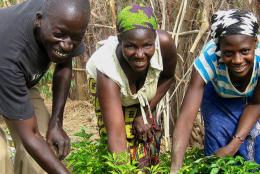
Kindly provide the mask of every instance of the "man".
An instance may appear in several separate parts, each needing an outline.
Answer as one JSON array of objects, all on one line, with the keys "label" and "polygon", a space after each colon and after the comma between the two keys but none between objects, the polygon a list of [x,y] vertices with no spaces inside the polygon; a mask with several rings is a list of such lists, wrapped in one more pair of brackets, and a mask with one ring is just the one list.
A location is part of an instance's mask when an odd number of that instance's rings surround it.
[{"label": "man", "polygon": [[[8,8],[0,9],[0,112],[3,116],[7,124],[13,138],[17,152],[14,169],[15,173],[32,174],[46,173],[57,174],[65,174],[69,173],[60,160],[64,159],[68,154],[70,150],[69,138],[62,127],[63,121],[63,112],[70,85],[72,70],[72,58],[84,52],[84,47],[82,40],[84,35],[89,21],[90,9],[88,0],[79,0],[75,1],[67,0],[29,0]],[[51,62],[56,63],[53,78],[53,102],[52,115],[50,118],[42,99],[37,89],[33,87],[41,78],[48,69]],[[7,167],[5,159],[6,155],[0,155],[0,173],[7,173],[8,171],[1,171]],[[6,149],[5,144],[0,142],[1,148],[0,154],[5,154],[2,149]],[[45,140],[42,136],[47,136]],[[0,137],[0,141],[5,139]],[[40,165],[36,165],[35,161]],[[30,154],[34,160],[31,159]]]}]

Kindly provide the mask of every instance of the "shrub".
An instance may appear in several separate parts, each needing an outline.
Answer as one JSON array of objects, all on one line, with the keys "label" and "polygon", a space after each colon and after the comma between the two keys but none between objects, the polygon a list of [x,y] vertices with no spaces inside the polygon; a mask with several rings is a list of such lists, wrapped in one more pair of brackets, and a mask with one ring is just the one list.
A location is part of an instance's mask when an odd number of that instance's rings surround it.
[{"label": "shrub", "polygon": [[[142,170],[137,168],[136,162],[134,161],[130,163],[128,160],[128,155],[124,153],[117,155],[109,153],[107,149],[106,143],[106,139],[102,137],[97,141],[91,141],[91,135],[87,133],[83,128],[79,133],[76,134],[81,140],[72,144],[72,152],[66,160],[67,167],[71,169],[73,174],[104,174],[108,173],[113,174],[130,174],[134,173],[141,174],[147,173],[152,174],[160,173],[161,174],[165,174],[170,172],[170,152],[165,152],[160,155],[160,164],[155,166],[147,167]],[[209,156],[205,157],[203,154],[203,150],[198,148],[192,148],[186,152],[183,166],[179,173],[182,174],[249,174],[253,173],[256,174],[260,174],[260,165],[249,161],[245,161],[242,157],[238,156],[234,157],[227,157],[221,158],[214,156]]]}]

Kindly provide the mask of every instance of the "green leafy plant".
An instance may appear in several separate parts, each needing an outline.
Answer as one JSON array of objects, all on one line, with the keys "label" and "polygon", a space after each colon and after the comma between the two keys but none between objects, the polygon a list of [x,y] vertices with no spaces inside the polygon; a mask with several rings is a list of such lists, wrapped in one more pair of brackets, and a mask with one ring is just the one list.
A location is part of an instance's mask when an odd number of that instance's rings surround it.
[{"label": "green leafy plant", "polygon": [[44,75],[39,82],[37,86],[38,86],[38,88],[42,95],[44,95],[45,98],[50,98],[52,95],[52,80],[54,69],[55,68],[51,66],[49,69]]},{"label": "green leafy plant", "polygon": [[150,167],[145,167],[146,174],[147,173],[152,174],[165,173],[169,173],[169,166],[164,166],[160,164],[155,165]]},{"label": "green leafy plant", "polygon": [[222,158],[214,156],[203,156],[202,150],[197,149],[193,149],[187,153],[183,166],[179,173],[182,174],[234,174],[251,174],[255,173],[260,174],[260,165],[254,162],[248,161],[247,161],[243,158],[241,156],[231,157],[222,157]]},{"label": "green leafy plant", "polygon": [[[160,164],[142,169],[138,169],[136,161],[129,162],[129,157],[127,153],[117,154],[118,155],[109,153],[107,147],[106,142],[106,138],[102,136],[99,140],[95,141],[91,140],[91,135],[87,133],[83,128],[79,133],[75,135],[79,137],[79,141],[72,143],[72,152],[66,160],[66,164],[71,170],[73,174],[133,174],[131,173],[144,174],[148,173],[151,174],[166,174],[170,172],[170,162],[171,156],[170,152],[163,152],[160,156]],[[245,161],[242,157],[238,156],[234,157],[227,157],[221,158],[214,156],[209,156],[205,157],[203,154],[203,150],[198,148],[191,148],[186,152],[183,166],[178,174],[248,174],[260,174],[260,165],[250,161]]]},{"label": "green leafy plant", "polygon": [[[161,165],[151,166],[153,167],[147,167],[141,170],[137,166],[137,162],[135,161],[130,162],[129,157],[127,153],[117,154],[112,154],[108,152],[106,142],[106,138],[102,137],[97,141],[91,140],[91,135],[86,132],[85,129],[80,129],[82,130],[75,135],[81,139],[76,142],[72,143],[72,152],[66,160],[67,167],[71,169],[73,174],[88,174],[92,173],[99,174],[103,174],[107,173],[114,174],[129,174],[136,173],[141,174],[149,172],[150,174],[163,173],[167,173],[168,167],[166,168]],[[168,162],[169,164],[169,159]]]},{"label": "green leafy plant", "polygon": [[[51,98],[52,96],[52,85],[53,75],[55,67],[55,66],[53,63],[48,70],[44,75],[39,82],[37,86],[42,95],[46,98]],[[75,79],[72,79],[71,82],[70,87],[70,91],[73,87],[74,89],[76,85]]]},{"label": "green leafy plant", "polygon": [[135,161],[134,162],[130,162],[129,157],[130,156],[126,153],[118,154],[110,154],[110,153],[106,155],[103,157],[107,160],[106,161],[105,163],[109,166],[108,167],[107,169],[109,173],[114,174],[119,174],[117,173],[124,174],[129,174],[141,172],[138,168]]},{"label": "green leafy plant", "polygon": [[105,138],[101,137],[99,141],[92,141],[91,139],[91,135],[86,133],[87,132],[83,129],[78,133],[75,134],[80,138],[80,141],[76,142],[72,144],[72,152],[66,161],[69,168],[72,169],[73,174],[89,174],[94,173],[101,174],[105,172],[103,171],[106,171],[105,159],[103,156],[108,154],[107,148],[105,142]]}]

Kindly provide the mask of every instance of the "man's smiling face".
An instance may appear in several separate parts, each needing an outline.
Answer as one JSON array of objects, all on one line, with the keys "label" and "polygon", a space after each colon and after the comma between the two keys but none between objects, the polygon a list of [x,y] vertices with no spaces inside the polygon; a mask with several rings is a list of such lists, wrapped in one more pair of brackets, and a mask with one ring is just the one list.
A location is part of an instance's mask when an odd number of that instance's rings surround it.
[{"label": "man's smiling face", "polygon": [[47,14],[37,13],[36,20],[37,27],[38,29],[36,33],[36,37],[38,42],[43,48],[46,52],[51,61],[57,63],[63,62],[70,58],[73,51],[78,47],[82,40],[84,36],[86,29],[88,23],[89,13],[85,13],[81,10],[78,10],[76,6],[74,6],[69,3],[67,4],[65,3],[61,4],[54,10],[50,10]]}]

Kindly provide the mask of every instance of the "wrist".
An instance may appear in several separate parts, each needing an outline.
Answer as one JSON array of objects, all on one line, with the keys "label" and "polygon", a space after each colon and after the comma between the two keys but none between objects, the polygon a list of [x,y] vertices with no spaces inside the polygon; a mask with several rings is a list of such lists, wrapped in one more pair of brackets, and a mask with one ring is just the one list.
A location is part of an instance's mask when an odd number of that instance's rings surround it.
[{"label": "wrist", "polygon": [[234,149],[236,149],[236,151],[239,149],[244,140],[240,137],[238,139],[238,136],[234,136],[230,142],[229,145],[230,146]]},{"label": "wrist", "polygon": [[181,169],[183,164],[183,160],[177,161],[173,159],[172,158],[172,162],[170,172],[172,173],[176,173]]},{"label": "wrist", "polygon": [[170,174],[177,174],[179,170],[181,167],[172,166],[170,172]]},{"label": "wrist", "polygon": [[239,140],[240,143],[242,144],[244,142],[245,138],[242,137],[237,135],[235,135],[231,138]]},{"label": "wrist", "polygon": [[51,117],[51,119],[49,121],[49,128],[52,128],[57,127],[62,128],[63,127],[63,123],[62,122],[59,118],[55,117]]}]

